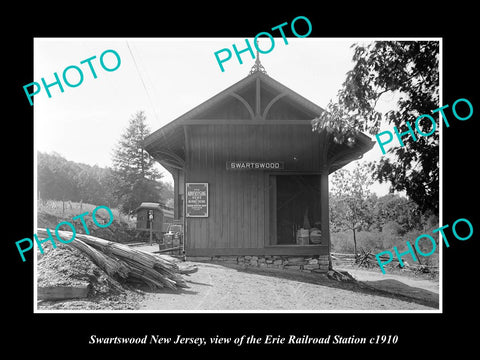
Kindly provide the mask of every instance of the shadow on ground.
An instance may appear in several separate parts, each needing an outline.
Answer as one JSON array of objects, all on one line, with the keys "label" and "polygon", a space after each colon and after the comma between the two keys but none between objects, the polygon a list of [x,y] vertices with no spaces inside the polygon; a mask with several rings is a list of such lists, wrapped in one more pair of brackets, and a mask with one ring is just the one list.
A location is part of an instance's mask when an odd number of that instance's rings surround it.
[{"label": "shadow on ground", "polygon": [[410,286],[398,280],[392,279],[387,279],[372,281],[338,281],[330,279],[326,274],[308,273],[303,273],[293,270],[289,270],[269,268],[255,268],[232,264],[231,263],[201,263],[204,265],[213,264],[217,266],[222,266],[234,269],[240,272],[269,276],[324,286],[378,296],[416,303],[437,309],[439,308],[439,294],[421,288]]},{"label": "shadow on ground", "polygon": [[406,297],[417,303],[436,308],[439,308],[439,294],[428,290],[416,287],[410,286],[398,280],[392,279],[383,279],[385,280],[368,281],[358,282],[368,288],[369,288],[389,294],[395,295],[395,298]]}]

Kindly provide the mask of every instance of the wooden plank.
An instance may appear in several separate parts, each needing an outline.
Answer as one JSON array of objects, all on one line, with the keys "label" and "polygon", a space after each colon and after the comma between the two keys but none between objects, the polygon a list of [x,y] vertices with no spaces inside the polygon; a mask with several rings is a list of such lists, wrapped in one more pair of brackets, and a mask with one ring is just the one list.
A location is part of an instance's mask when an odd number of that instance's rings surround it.
[{"label": "wooden plank", "polygon": [[[242,243],[242,248],[248,248],[252,247],[253,238],[252,234],[253,228],[252,230],[253,225],[251,219],[251,215],[253,211],[254,213],[252,198],[252,183],[254,174],[248,171],[247,171],[243,177],[243,183],[242,181],[244,195],[243,198],[243,204],[244,208],[243,215],[244,227],[243,231],[244,233],[244,237]],[[246,135],[247,140],[245,144],[248,147],[245,149],[245,153],[248,159],[253,159],[251,157],[256,155],[251,151],[255,149],[254,135],[255,136],[254,128],[243,127],[243,130]]]},{"label": "wooden plank", "polygon": [[[259,173],[256,179],[256,192],[255,197],[257,209],[256,224],[257,229],[256,234],[256,247],[259,248],[264,247],[265,242],[264,240],[265,236],[264,225],[265,215],[264,201],[266,188],[264,185],[265,173]],[[260,145],[258,151],[262,159],[265,152],[265,147],[264,132],[265,128],[263,125],[256,133],[256,138],[255,143]]]},{"label": "wooden plank", "polygon": [[244,201],[243,196],[244,184],[243,180],[244,176],[237,176],[236,179],[237,180],[236,191],[237,204],[238,208],[236,220],[237,228],[235,242],[233,247],[237,248],[243,243],[244,233]]},{"label": "wooden plank", "polygon": [[[226,243],[227,247],[231,247],[234,237],[234,228],[233,223],[235,216],[234,191],[233,187],[234,179],[232,173],[225,173],[226,182],[225,180],[226,187],[224,193],[226,199],[227,205],[227,211],[226,213],[227,217],[223,219],[227,224],[227,234]],[[232,148],[233,150],[234,143],[231,139],[227,139],[227,135],[225,137],[226,152],[229,159],[233,157]],[[231,132],[233,127],[227,126],[227,133]]]},{"label": "wooden plank", "polygon": [[215,143],[213,147],[214,155],[213,153],[214,161],[212,167],[212,176],[209,180],[212,184],[212,188],[214,188],[211,203],[212,208],[211,211],[212,216],[210,220],[211,220],[212,227],[211,227],[213,234],[211,234],[212,238],[212,247],[220,247],[222,239],[221,234],[221,229],[220,225],[221,221],[221,204],[219,200],[221,196],[222,172],[218,170],[218,163],[221,159],[221,154],[218,150],[219,145],[219,141],[221,138],[220,132],[218,131],[217,127],[212,127],[211,131],[215,140]]},{"label": "wooden plank", "polygon": [[261,92],[260,85],[260,80],[258,77],[256,80],[256,92],[255,113],[255,117],[260,117]]},{"label": "wooden plank", "polygon": [[220,162],[216,164],[216,169],[215,173],[216,179],[217,197],[216,206],[218,207],[217,212],[217,220],[216,218],[218,240],[216,243],[216,247],[225,247],[225,230],[226,232],[224,219],[225,213],[225,175],[223,169],[220,165],[225,161],[224,145],[225,137],[221,128],[216,127],[218,139],[216,147],[216,151],[218,152],[218,162]]},{"label": "wooden plank", "polygon": [[252,180],[251,185],[251,194],[250,192],[251,200],[251,206],[252,210],[249,215],[250,215],[250,222],[251,226],[250,228],[251,236],[250,247],[259,247],[258,220],[262,214],[259,210],[259,200],[261,196],[258,191],[258,184],[259,180],[262,176],[262,174],[258,174],[252,173],[251,176]]},{"label": "wooden plank", "polygon": [[277,195],[276,176],[269,176],[269,234],[268,245],[275,245],[277,241],[277,202],[276,193]]},{"label": "wooden plank", "polygon": [[250,215],[254,212],[252,200],[252,186],[253,178],[254,174],[246,172],[244,178],[244,214],[243,218],[244,224],[244,238],[242,242],[242,247],[248,248],[253,247],[252,244],[253,240],[252,239],[252,231],[254,231],[253,223],[252,223]]},{"label": "wooden plank", "polygon": [[[214,179],[213,175],[215,160],[214,153],[213,149],[215,145],[215,142],[210,140],[212,139],[211,132],[212,126],[208,126],[205,130],[206,134],[205,133],[203,137],[203,144],[205,151],[205,160],[204,171],[202,171],[205,181],[211,184]],[[209,197],[208,201],[209,211],[209,216],[205,219],[205,227],[206,247],[213,247],[216,245],[214,243],[215,239],[212,221],[213,217],[210,213],[215,194],[215,191],[211,192],[209,187]]]},{"label": "wooden plank", "polygon": [[303,147],[308,146],[309,136],[305,136],[305,132],[300,128],[295,126],[291,126],[288,128],[292,133],[293,144],[290,145],[293,150],[293,154],[298,158],[295,162],[292,158],[291,162],[294,164],[293,167],[296,171],[297,170],[309,167],[309,163],[310,159],[308,155],[309,154],[304,151]]},{"label": "wooden plank", "polygon": [[181,248],[180,246],[176,246],[178,247],[174,247],[160,250],[156,251],[153,252],[155,253],[161,253],[173,251],[178,250],[182,249]]},{"label": "wooden plank", "polygon": [[[228,207],[229,205],[227,195],[227,191],[228,187],[227,180],[225,172],[218,168],[219,173],[221,173],[220,181],[219,185],[222,195],[220,199],[219,208],[219,215],[218,222],[220,223],[221,231],[221,242],[217,244],[220,247],[225,247],[228,241],[228,224],[226,220],[228,217]],[[221,128],[220,136],[219,147],[220,152],[225,158],[227,150],[225,144],[227,140],[224,135],[224,128]]]},{"label": "wooden plank", "polygon": [[[245,232],[246,237],[243,243],[243,247],[247,248],[256,247],[255,240],[255,230],[254,218],[256,215],[256,209],[254,205],[254,187],[255,177],[259,176],[259,173],[251,172],[246,171],[245,176],[245,182],[247,182],[245,190],[244,205],[244,210]],[[248,158],[251,159],[256,156],[255,132],[253,128],[245,128],[248,133],[247,138],[248,136],[249,141],[247,143],[248,148],[247,153]]]},{"label": "wooden plank", "polygon": [[88,285],[65,286],[37,287],[37,298],[40,300],[59,300],[79,298],[83,298],[87,297],[89,289],[88,290]]},{"label": "wooden plank", "polygon": [[227,219],[229,226],[229,230],[228,247],[230,248],[234,246],[236,237],[236,229],[238,225],[237,218],[237,211],[238,207],[236,205],[236,192],[235,188],[236,184],[236,178],[234,174],[230,173],[228,182],[229,186],[228,192],[229,198],[229,218]]},{"label": "wooden plank", "polygon": [[325,173],[320,176],[320,191],[321,213],[321,220],[322,242],[325,241],[328,245],[328,252],[330,252],[330,240],[329,217],[329,201],[328,178],[328,173]]},{"label": "wooden plank", "polygon": [[257,179],[257,197],[256,195],[258,208],[257,213],[258,213],[257,224],[257,247],[264,247],[266,243],[265,239],[268,229],[265,229],[266,220],[267,212],[265,198],[268,194],[268,187],[265,186],[265,174],[261,174]]}]

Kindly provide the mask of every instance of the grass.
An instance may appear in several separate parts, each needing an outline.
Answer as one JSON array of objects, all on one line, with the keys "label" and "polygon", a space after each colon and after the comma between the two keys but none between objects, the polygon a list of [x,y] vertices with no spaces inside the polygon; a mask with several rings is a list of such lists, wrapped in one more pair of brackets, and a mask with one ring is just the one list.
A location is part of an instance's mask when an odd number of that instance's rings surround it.
[{"label": "grass", "polygon": [[[93,211],[98,205],[67,201],[63,202],[59,200],[39,200],[37,203],[37,209],[38,213],[46,213],[61,218],[72,218],[81,214],[87,212],[91,215]],[[131,218],[130,216],[124,214],[117,208],[111,209],[114,219],[123,225],[131,229],[135,229],[135,218]],[[102,211],[101,209],[98,214]]]},{"label": "grass", "polygon": [[[393,246],[397,246],[400,253],[407,251],[406,241],[408,241],[413,245],[417,237],[422,233],[431,234],[431,230],[427,229],[426,231],[411,231],[402,236],[395,235],[387,232],[371,231],[361,231],[357,232],[357,252],[361,255],[361,249],[372,251],[373,256],[384,251],[389,251],[393,253]],[[351,231],[331,232],[332,253],[351,254],[353,259],[354,253],[353,236]],[[438,276],[439,258],[438,245],[436,251],[428,257],[418,256],[415,262],[410,254],[403,255],[402,259],[412,266],[412,270],[419,265],[426,265],[431,268],[432,274],[418,275],[422,277],[429,278]],[[412,274],[414,272],[404,271],[404,269],[396,268],[393,264],[398,264],[398,262],[392,262],[391,268],[389,264],[387,272]],[[357,268],[357,265],[353,265],[353,260],[348,262],[344,261],[340,261],[335,265]],[[424,253],[428,253],[431,249],[431,244],[427,242],[422,242],[421,248]],[[374,260],[369,263],[374,268],[379,269],[378,263]]]}]

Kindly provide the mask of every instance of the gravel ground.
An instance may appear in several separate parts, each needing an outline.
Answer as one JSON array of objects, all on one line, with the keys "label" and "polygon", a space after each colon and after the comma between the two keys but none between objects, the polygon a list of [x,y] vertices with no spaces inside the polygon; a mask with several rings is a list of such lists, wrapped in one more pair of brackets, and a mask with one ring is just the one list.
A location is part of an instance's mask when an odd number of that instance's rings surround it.
[{"label": "gravel ground", "polygon": [[87,285],[89,289],[88,296],[84,299],[56,301],[37,301],[37,308],[40,310],[123,310],[136,309],[143,297],[143,293],[129,288],[122,287],[121,284],[107,274],[90,260],[88,256],[82,253],[73,247],[63,244],[59,244],[56,249],[52,249],[50,245],[44,248],[45,254],[41,255],[37,252],[38,259],[37,266],[37,283],[38,287]]},{"label": "gravel ground", "polygon": [[[332,280],[322,274],[303,273],[296,271],[284,271],[276,269],[248,268],[220,263],[186,262],[186,265],[196,265],[199,271],[184,277],[190,287],[176,292],[165,290],[154,292],[139,289],[125,288],[122,292],[118,291],[118,283],[109,277],[86,258],[70,247],[62,246],[39,257],[39,285],[49,286],[89,282],[91,290],[87,298],[74,300],[38,302],[38,310],[97,311],[123,310],[162,311],[242,310],[275,311],[304,310],[308,311],[337,310],[355,311],[360,310],[438,310],[438,281],[412,278],[400,275],[383,275],[372,270],[345,269],[356,278],[359,282],[340,282]],[[157,246],[143,246],[137,248],[148,251],[157,251]]]},{"label": "gravel ground", "polygon": [[398,296],[376,289],[371,286],[366,287],[356,283],[339,282],[328,279],[325,275],[269,270],[246,269],[236,266],[207,263],[191,263],[198,266],[199,271],[186,278],[190,288],[179,293],[160,292],[156,293],[147,293],[139,308],[143,310],[262,310],[394,310],[434,310],[435,303],[422,299],[412,299],[402,295]]}]

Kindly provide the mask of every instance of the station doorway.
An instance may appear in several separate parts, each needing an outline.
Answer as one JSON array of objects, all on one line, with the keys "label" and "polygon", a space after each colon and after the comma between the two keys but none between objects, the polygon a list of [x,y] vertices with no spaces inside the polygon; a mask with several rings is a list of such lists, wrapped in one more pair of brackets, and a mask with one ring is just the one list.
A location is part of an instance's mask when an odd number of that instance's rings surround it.
[{"label": "station doorway", "polygon": [[297,231],[301,228],[308,229],[314,227],[319,227],[321,222],[320,185],[321,178],[320,175],[270,175],[269,181],[270,193],[270,245],[297,245]]}]

